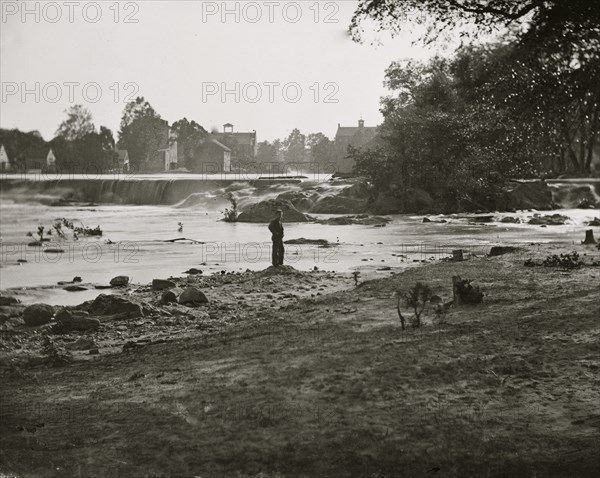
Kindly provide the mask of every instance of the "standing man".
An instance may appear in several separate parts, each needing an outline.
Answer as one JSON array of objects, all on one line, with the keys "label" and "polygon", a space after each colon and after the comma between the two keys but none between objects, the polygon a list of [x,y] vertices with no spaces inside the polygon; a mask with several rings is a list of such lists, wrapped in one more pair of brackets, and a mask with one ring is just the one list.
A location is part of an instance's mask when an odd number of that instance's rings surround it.
[{"label": "standing man", "polygon": [[284,255],[284,248],[283,241],[284,231],[282,223],[283,212],[280,208],[276,212],[276,217],[269,223],[269,229],[272,234],[272,263],[275,267],[283,265]]}]

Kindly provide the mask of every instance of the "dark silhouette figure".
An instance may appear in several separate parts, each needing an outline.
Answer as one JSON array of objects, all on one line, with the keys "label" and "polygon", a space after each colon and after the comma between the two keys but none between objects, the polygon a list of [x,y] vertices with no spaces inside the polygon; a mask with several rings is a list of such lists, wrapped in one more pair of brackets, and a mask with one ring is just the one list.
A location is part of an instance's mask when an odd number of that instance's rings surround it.
[{"label": "dark silhouette figure", "polygon": [[272,234],[272,240],[273,244],[272,249],[272,262],[273,266],[279,266],[283,265],[284,257],[284,247],[283,243],[284,229],[282,223],[283,214],[282,210],[277,210],[275,219],[271,221],[269,225],[269,229]]}]

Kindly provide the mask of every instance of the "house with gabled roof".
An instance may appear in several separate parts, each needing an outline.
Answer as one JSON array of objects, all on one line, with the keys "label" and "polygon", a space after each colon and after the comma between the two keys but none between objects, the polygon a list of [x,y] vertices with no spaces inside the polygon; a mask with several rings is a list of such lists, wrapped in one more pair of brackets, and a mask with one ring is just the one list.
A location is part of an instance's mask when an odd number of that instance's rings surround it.
[{"label": "house with gabled roof", "polygon": [[359,119],[358,126],[350,127],[342,126],[338,122],[338,127],[335,138],[335,142],[337,154],[336,168],[339,173],[351,173],[354,165],[352,160],[346,158],[347,150],[348,146],[359,148],[363,147],[375,138],[378,131],[378,127],[371,127],[365,126],[364,119]]},{"label": "house with gabled roof", "polygon": [[4,145],[0,145],[0,172],[6,172],[10,170],[11,168],[10,161],[6,152]]},{"label": "house with gabled roof", "polygon": [[256,159],[258,147],[256,130],[249,132],[234,132],[234,125],[230,123],[223,124],[223,133],[212,133],[211,136],[221,144],[231,150],[231,161],[240,162],[254,161]]}]

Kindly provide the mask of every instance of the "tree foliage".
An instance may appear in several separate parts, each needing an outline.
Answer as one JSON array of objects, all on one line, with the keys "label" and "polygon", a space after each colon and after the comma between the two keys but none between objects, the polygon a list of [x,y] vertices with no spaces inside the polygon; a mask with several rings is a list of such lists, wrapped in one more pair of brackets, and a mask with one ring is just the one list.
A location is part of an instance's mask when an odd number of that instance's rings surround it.
[{"label": "tree foliage", "polygon": [[167,124],[147,101],[141,96],[126,105],[122,116],[118,142],[119,148],[127,150],[130,158],[130,166],[133,170],[144,171],[162,170],[161,154],[160,150],[168,148],[168,128]]},{"label": "tree foliage", "polygon": [[178,161],[182,160],[185,167],[191,171],[195,170],[197,166],[196,161],[199,150],[208,136],[208,132],[200,125],[193,120],[191,122],[184,118],[174,123],[173,123],[170,130],[171,134],[171,142],[177,141],[178,149]]},{"label": "tree foliage", "polygon": [[95,132],[95,127],[93,123],[92,114],[90,111],[81,105],[74,105],[64,112],[67,114],[67,119],[60,124],[55,134],[56,137],[60,137],[68,141],[73,141],[82,139],[87,135]]},{"label": "tree foliage", "polygon": [[[597,153],[600,134],[600,48],[600,3],[586,0],[425,0],[362,0],[356,10],[350,28],[354,40],[362,41],[365,21],[374,21],[378,29],[396,34],[410,26],[416,18],[428,18],[428,27],[421,39],[426,43],[434,42],[446,32],[458,34],[465,40],[474,40],[493,32],[503,34],[502,46],[496,45],[491,55],[478,48],[478,59],[472,53],[473,46],[465,47],[472,52],[459,51],[453,66],[455,78],[462,81],[462,100],[481,98],[477,102],[488,111],[498,111],[498,123],[505,124],[511,133],[508,140],[521,145],[522,151],[552,158],[549,167],[557,172],[573,171],[579,174],[589,174],[593,156]],[[419,77],[411,70],[387,76],[393,90],[399,85],[411,87],[408,76]],[[442,108],[449,98],[428,96]],[[420,86],[435,89],[436,77]],[[396,103],[410,100],[406,91],[396,99]],[[527,144],[522,140],[526,135],[530,139]]]}]

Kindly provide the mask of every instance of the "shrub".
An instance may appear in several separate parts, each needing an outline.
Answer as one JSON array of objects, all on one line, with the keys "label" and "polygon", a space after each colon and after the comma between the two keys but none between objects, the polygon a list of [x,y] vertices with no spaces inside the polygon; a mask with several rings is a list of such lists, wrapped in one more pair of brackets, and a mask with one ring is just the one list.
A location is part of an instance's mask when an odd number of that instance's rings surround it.
[{"label": "shrub", "polygon": [[238,216],[238,205],[237,200],[232,193],[228,193],[227,198],[231,204],[231,208],[227,208],[222,212],[224,216],[223,221],[228,222],[237,222]]},{"label": "shrub", "polygon": [[570,270],[581,267],[583,264],[578,253],[575,251],[569,254],[551,255],[545,258],[542,265],[545,267],[557,267]]}]

